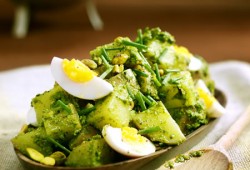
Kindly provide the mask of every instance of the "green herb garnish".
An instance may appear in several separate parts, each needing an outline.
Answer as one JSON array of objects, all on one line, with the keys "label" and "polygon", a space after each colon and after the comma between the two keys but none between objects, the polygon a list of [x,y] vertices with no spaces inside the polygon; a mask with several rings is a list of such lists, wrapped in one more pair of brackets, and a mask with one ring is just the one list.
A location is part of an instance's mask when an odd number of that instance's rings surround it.
[{"label": "green herb garnish", "polygon": [[102,55],[100,56],[104,64],[106,69],[99,77],[103,79],[113,70],[113,66],[109,64],[104,55]]},{"label": "green herb garnish", "polygon": [[119,47],[115,48],[105,48],[106,51],[115,51],[116,50],[121,51],[125,48],[123,47]]},{"label": "green herb garnish", "polygon": [[141,49],[145,49],[149,48],[145,45],[131,41],[126,40],[122,40],[122,43],[127,46],[132,46],[137,48],[141,50]]},{"label": "green herb garnish", "polygon": [[109,62],[107,60],[104,55],[102,55],[100,56],[102,60],[105,67],[105,68],[109,68],[110,66]]},{"label": "green herb garnish", "polygon": [[156,77],[157,78],[160,83],[161,81],[161,77],[159,71],[158,64],[156,63],[154,64]]},{"label": "green herb garnish", "polygon": [[146,110],[147,109],[145,103],[145,101],[144,101],[142,96],[140,92],[138,92],[135,96],[136,100],[137,100],[139,105],[140,105],[142,111]]},{"label": "green herb garnish", "polygon": [[170,84],[178,84],[180,82],[178,81],[182,79],[182,77],[178,77],[180,78],[173,78],[168,81]]},{"label": "green herb garnish", "polygon": [[91,107],[82,109],[79,114],[80,115],[86,115],[95,110],[97,108],[94,106]]},{"label": "green herb garnish", "polygon": [[71,111],[70,107],[68,107],[65,103],[60,100],[57,100],[57,103],[61,108],[69,113],[71,113]]},{"label": "green herb garnish", "polygon": [[139,28],[137,32],[138,36],[139,42],[141,44],[143,44],[142,34],[142,30],[140,29]]},{"label": "green herb garnish", "polygon": [[138,131],[139,134],[143,135],[151,133],[156,132],[160,130],[161,130],[159,126],[155,126],[157,127],[152,127],[141,130]]},{"label": "green herb garnish", "polygon": [[109,63],[111,60],[106,51],[105,48],[101,48],[101,51],[104,58],[105,56],[105,58]]},{"label": "green herb garnish", "polygon": [[145,77],[148,77],[148,73],[147,75],[146,73],[136,69],[133,69],[133,70],[137,75]]},{"label": "green herb garnish", "polygon": [[52,138],[48,136],[47,139],[56,146],[58,147],[68,154],[70,154],[71,151],[62,145],[58,142]]},{"label": "green herb garnish", "polygon": [[134,100],[135,100],[135,96],[132,92],[128,85],[126,85],[126,88],[130,97]]},{"label": "green herb garnish", "polygon": [[113,66],[109,65],[111,66],[105,70],[99,77],[103,79],[113,70]]}]

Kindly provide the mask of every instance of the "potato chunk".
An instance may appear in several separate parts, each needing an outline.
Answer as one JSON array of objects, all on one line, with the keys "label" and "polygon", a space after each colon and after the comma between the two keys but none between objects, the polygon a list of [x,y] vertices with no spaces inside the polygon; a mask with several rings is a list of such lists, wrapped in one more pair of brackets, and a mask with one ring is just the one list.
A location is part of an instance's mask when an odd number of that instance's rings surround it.
[{"label": "potato chunk", "polygon": [[198,95],[195,89],[193,80],[189,71],[178,71],[176,72],[171,72],[167,74],[162,83],[162,85],[160,89],[159,88],[159,92],[161,95],[161,99],[166,107],[169,108],[174,108],[191,106],[195,105],[198,97]]},{"label": "potato chunk", "polygon": [[108,124],[114,127],[121,127],[128,126],[130,121],[130,114],[133,107],[133,101],[129,94],[126,86],[128,86],[133,90],[139,87],[133,74],[131,70],[127,70],[115,76],[110,79],[109,82],[114,86],[114,90],[111,94],[106,97],[101,99],[96,102],[96,109],[88,115],[87,122],[91,124],[95,127],[100,130],[102,130],[103,126],[107,124]]},{"label": "potato chunk", "polygon": [[137,113],[133,115],[133,121],[136,126],[141,130],[143,130],[155,127],[159,127],[159,130],[147,134],[147,135],[151,141],[159,142],[164,143],[171,145],[179,144],[183,142],[186,139],[176,122],[173,119],[165,107],[162,102],[158,102],[158,103],[146,110],[142,112]]},{"label": "potato chunk", "polygon": [[63,110],[58,113],[53,113],[53,115],[52,116],[45,119],[44,121],[44,125],[47,135],[55,139],[60,141],[67,142],[73,138],[80,131],[82,127],[80,122],[78,114],[75,109],[74,105],[70,104],[68,105],[71,111],[71,113],[66,112],[68,111]]},{"label": "potato chunk", "polygon": [[94,167],[99,166],[103,164],[112,163],[110,162],[114,161],[114,152],[108,145],[104,140],[103,138],[98,138],[100,139],[93,139],[89,141],[85,141],[83,142],[79,146],[75,147],[68,157],[65,163],[67,166],[78,167]]},{"label": "potato chunk", "polygon": [[19,134],[11,140],[11,141],[14,146],[14,148],[18,150],[22,153],[26,155],[28,155],[26,148],[32,148],[40,152],[44,155],[48,155],[52,153],[53,152],[51,143],[47,140],[47,138],[46,133],[44,128],[40,127],[41,128],[38,128],[26,133],[21,133]]}]

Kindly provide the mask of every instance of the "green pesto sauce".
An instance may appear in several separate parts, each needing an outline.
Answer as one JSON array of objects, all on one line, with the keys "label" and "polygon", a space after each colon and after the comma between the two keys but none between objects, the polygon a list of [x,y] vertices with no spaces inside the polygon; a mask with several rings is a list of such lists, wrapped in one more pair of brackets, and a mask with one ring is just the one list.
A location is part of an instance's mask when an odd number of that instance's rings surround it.
[{"label": "green pesto sauce", "polygon": [[172,160],[165,162],[164,167],[171,169],[175,168],[174,167],[174,164],[177,163],[182,163],[189,160],[193,157],[198,157],[203,156],[201,155],[205,152],[202,150],[197,150],[199,151],[194,151],[190,152],[187,154],[182,154],[177,156]]}]

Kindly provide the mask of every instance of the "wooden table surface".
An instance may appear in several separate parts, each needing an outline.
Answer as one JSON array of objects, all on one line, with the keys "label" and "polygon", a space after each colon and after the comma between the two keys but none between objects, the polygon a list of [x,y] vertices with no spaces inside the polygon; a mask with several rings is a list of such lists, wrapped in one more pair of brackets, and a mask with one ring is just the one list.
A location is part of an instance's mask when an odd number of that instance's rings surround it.
[{"label": "wooden table surface", "polygon": [[134,40],[138,28],[151,27],[160,27],[161,29],[169,32],[175,36],[177,44],[185,46],[193,53],[201,55],[209,62],[214,62],[228,60],[240,60],[250,62],[250,10],[246,9],[233,9],[227,10],[198,8],[194,9],[184,8],[183,7],[171,8],[167,6],[157,5],[151,6],[135,6],[129,5],[125,6],[96,4],[104,23],[104,28],[101,32],[93,30],[87,16],[84,4],[80,4],[72,7],[45,11],[37,11],[33,15],[28,36],[23,39],[16,39],[12,37],[11,33],[14,11],[14,7],[9,1],[0,1],[0,70],[6,70],[25,66],[41,64],[48,64],[53,56],[58,56],[68,58],[89,58],[89,51],[100,45],[111,42],[118,36],[127,36]]}]

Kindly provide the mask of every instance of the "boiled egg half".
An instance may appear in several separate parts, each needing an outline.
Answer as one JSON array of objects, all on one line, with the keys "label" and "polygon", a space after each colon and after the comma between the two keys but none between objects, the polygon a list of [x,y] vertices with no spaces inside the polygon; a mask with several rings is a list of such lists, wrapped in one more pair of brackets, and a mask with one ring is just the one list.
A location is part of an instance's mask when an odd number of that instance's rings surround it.
[{"label": "boiled egg half", "polygon": [[190,58],[189,66],[188,64],[188,69],[191,71],[196,71],[200,70],[203,66],[203,63],[202,62],[199,58],[192,56]]},{"label": "boiled egg half", "polygon": [[33,125],[33,126],[37,127],[38,125],[36,114],[34,107],[31,107],[28,112],[27,114],[27,118],[26,123],[29,124]]},{"label": "boiled egg half", "polygon": [[103,136],[108,145],[116,151],[121,154],[130,157],[139,157],[147,155],[155,152],[156,149],[153,143],[145,137],[140,135],[137,130],[137,129],[130,127],[117,128],[109,125],[105,125],[103,128],[102,133]]},{"label": "boiled egg half", "polygon": [[175,52],[180,55],[182,55],[189,59],[190,60],[188,66],[188,70],[192,71],[196,71],[200,70],[203,66],[203,64],[201,60],[193,55],[193,54],[189,52],[189,51],[186,47],[180,46],[175,45],[174,48]]},{"label": "boiled egg half", "polygon": [[101,98],[107,95],[113,91],[113,86],[109,83],[101,78],[97,77],[96,73],[90,69],[80,61],[75,59],[70,60],[58,58],[59,57],[54,57],[51,62],[51,71],[54,78],[57,83],[66,91],[70,94],[76,97],[83,99],[89,100],[93,100]]},{"label": "boiled egg half", "polygon": [[208,117],[213,118],[217,118],[226,113],[226,111],[225,109],[211,93],[207,87],[204,81],[200,79],[199,79],[196,84],[196,88],[200,97],[204,100],[205,105],[207,109],[207,113]]}]

